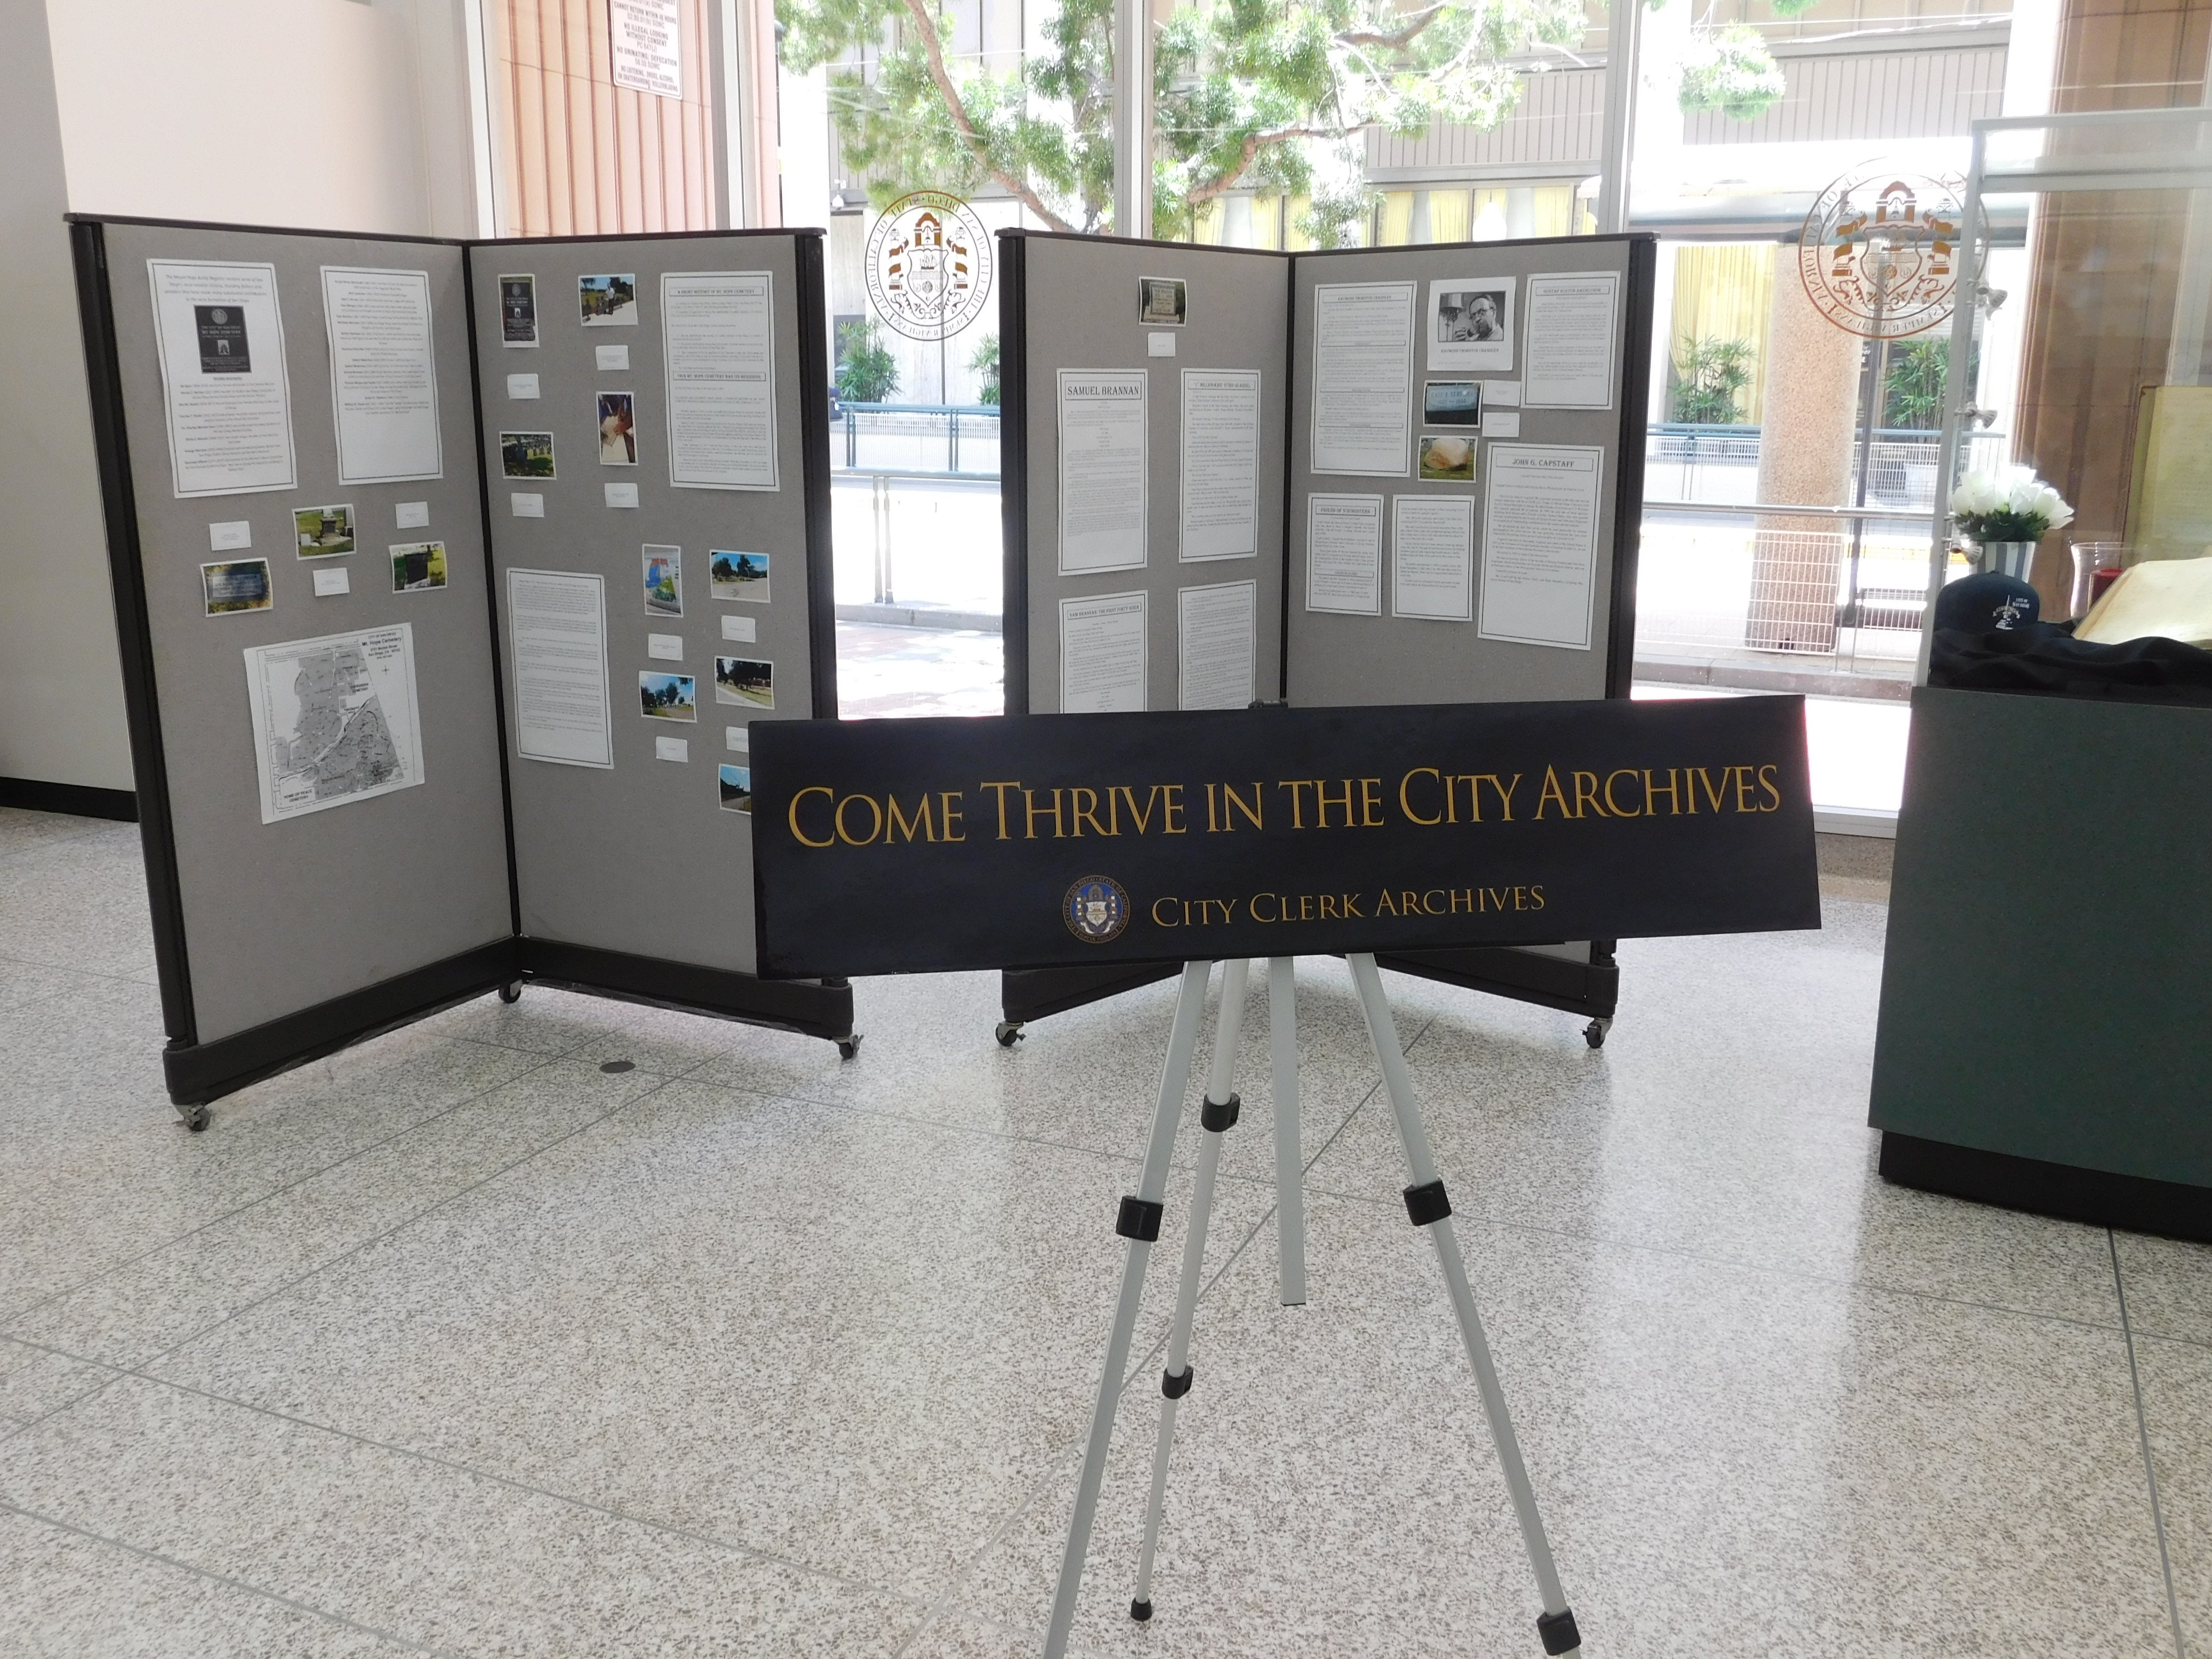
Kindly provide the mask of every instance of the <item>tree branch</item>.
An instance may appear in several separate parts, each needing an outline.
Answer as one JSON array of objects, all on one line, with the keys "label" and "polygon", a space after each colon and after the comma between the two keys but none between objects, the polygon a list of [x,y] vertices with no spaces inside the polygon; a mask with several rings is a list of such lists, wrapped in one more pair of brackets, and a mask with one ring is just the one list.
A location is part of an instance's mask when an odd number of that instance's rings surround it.
[{"label": "tree branch", "polygon": [[1068,233],[1074,228],[1048,209],[1024,179],[1000,168],[992,158],[988,145],[975,130],[945,66],[942,46],[926,0],[902,0],[919,32],[930,76],[942,95],[956,129],[985,172],[1055,231]]},{"label": "tree branch", "polygon": [[1446,10],[1441,3],[1413,15],[1401,28],[1388,33],[1361,31],[1339,33],[1334,37],[1340,43],[1348,46],[1365,46],[1401,51]]},{"label": "tree branch", "polygon": [[1193,204],[1218,197],[1234,188],[1262,149],[1299,138],[1339,139],[1364,130],[1370,123],[1363,123],[1344,129],[1300,127],[1282,129],[1248,135],[1236,165],[1212,181],[1187,191],[1185,201]]}]

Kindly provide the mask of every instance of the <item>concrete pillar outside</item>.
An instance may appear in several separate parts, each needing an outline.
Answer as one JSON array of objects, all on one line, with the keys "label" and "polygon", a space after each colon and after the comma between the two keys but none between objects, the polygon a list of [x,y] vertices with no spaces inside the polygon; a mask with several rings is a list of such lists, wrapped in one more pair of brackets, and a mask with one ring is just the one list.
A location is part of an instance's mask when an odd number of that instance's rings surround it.
[{"label": "concrete pillar outside", "polygon": [[[1757,501],[1805,506],[1848,506],[1861,368],[1861,339],[1833,325],[1813,306],[1798,273],[1796,248],[1778,244],[1765,359]],[[1850,538],[1848,520],[1763,514],[1756,519],[1753,580],[1745,643],[1753,649],[1819,653],[1833,652],[1839,568]]]}]

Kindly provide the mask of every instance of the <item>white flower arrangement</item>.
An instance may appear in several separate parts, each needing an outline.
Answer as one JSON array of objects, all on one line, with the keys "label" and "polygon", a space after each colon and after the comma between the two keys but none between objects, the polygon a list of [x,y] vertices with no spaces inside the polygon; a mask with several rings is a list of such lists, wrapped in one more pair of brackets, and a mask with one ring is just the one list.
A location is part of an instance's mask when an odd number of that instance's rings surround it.
[{"label": "white flower arrangement", "polygon": [[2038,541],[2051,529],[2062,528],[2073,520],[2074,512],[2054,489],[2037,477],[2032,467],[2013,465],[1996,471],[1971,474],[1962,480],[1949,499],[1949,508],[1963,534],[1981,544]]}]

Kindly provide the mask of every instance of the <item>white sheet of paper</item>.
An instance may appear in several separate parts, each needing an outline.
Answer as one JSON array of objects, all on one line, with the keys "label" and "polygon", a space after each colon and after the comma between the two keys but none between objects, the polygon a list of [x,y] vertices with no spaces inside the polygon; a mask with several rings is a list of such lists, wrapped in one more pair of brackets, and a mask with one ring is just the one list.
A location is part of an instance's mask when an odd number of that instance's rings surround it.
[{"label": "white sheet of paper", "polygon": [[1060,713],[1140,712],[1146,708],[1147,678],[1146,594],[1138,592],[1060,599]]},{"label": "white sheet of paper", "polygon": [[1620,277],[1617,272],[1533,274],[1528,279],[1527,352],[1523,370],[1524,406],[1605,410],[1613,407],[1614,321]]},{"label": "white sheet of paper", "polygon": [[1258,459],[1261,372],[1184,369],[1182,374],[1180,559],[1186,562],[1254,556],[1257,551]]},{"label": "white sheet of paper", "polygon": [[1379,616],[1381,580],[1383,500],[1380,495],[1316,494],[1309,495],[1307,607],[1308,611]]},{"label": "white sheet of paper", "polygon": [[1414,392],[1413,359],[1415,282],[1316,286],[1310,471],[1317,473],[1404,477],[1409,472]]},{"label": "white sheet of paper", "polygon": [[343,596],[349,592],[349,580],[348,570],[341,567],[333,568],[318,568],[313,573],[314,592],[317,597]]},{"label": "white sheet of paper", "polygon": [[1513,438],[1519,436],[1521,415],[1518,410],[1486,410],[1480,429],[1481,435],[1490,439]]},{"label": "white sheet of paper", "polygon": [[341,483],[356,484],[443,477],[428,275],[423,270],[324,266],[321,271]]},{"label": "white sheet of paper", "polygon": [[1603,451],[1597,447],[1501,444],[1491,447],[1484,514],[1480,637],[1578,649],[1590,649]]},{"label": "white sheet of paper", "polygon": [[727,726],[726,729],[726,749],[738,752],[749,752],[749,727],[742,726]]},{"label": "white sheet of paper", "polygon": [[395,502],[395,526],[400,529],[426,527],[430,520],[428,501]]},{"label": "white sheet of paper", "polygon": [[543,494],[535,492],[511,492],[511,515],[519,518],[543,518],[544,514]]},{"label": "white sheet of paper", "polygon": [[747,642],[757,642],[757,619],[750,616],[724,615],[721,618],[721,636],[724,640]]},{"label": "white sheet of paper", "polygon": [[605,505],[609,508],[636,508],[639,505],[638,486],[635,483],[610,483],[604,485]]},{"label": "white sheet of paper", "polygon": [[514,666],[516,753],[523,759],[611,769],[611,724],[608,685],[604,579],[598,575],[513,568],[508,572],[508,629]]},{"label": "white sheet of paper", "polygon": [[601,344],[595,347],[595,369],[599,372],[627,371],[630,368],[629,346],[625,343],[612,345]]},{"label": "white sheet of paper", "polygon": [[1146,562],[1147,372],[1061,369],[1059,373],[1060,531],[1057,568],[1060,574],[1142,568]]},{"label": "white sheet of paper", "polygon": [[1256,582],[1247,580],[1218,585],[1182,587],[1178,593],[1178,707],[1182,709],[1242,708],[1253,701],[1256,669]]},{"label": "white sheet of paper", "polygon": [[420,785],[423,779],[411,626],[404,624],[243,649],[255,748],[262,822],[270,824]]},{"label": "white sheet of paper", "polygon": [[210,550],[216,551],[244,550],[251,547],[251,523],[246,520],[211,522],[209,526]]},{"label": "white sheet of paper", "polygon": [[655,738],[656,758],[660,761],[688,763],[688,739],[659,736]]},{"label": "white sheet of paper", "polygon": [[526,400],[537,400],[541,397],[539,377],[536,373],[527,374],[510,374],[506,378],[509,399]]},{"label": "white sheet of paper", "polygon": [[608,9],[611,79],[617,86],[668,99],[682,98],[682,22],[678,0],[611,0]]},{"label": "white sheet of paper", "polygon": [[1393,615],[1399,617],[1468,621],[1473,617],[1473,551],[1474,504],[1472,496],[1401,496],[1395,498],[1393,526]]},{"label": "white sheet of paper", "polygon": [[1427,368],[1469,372],[1510,372],[1514,366],[1516,277],[1506,276],[1436,279],[1431,282],[1427,318]]},{"label": "white sheet of paper", "polygon": [[1487,380],[1484,382],[1484,403],[1486,410],[1491,406],[1517,407],[1522,399],[1522,382],[1517,380]]},{"label": "white sheet of paper", "polygon": [[661,292],[669,429],[670,482],[677,487],[770,491],[779,489],[772,272],[664,272]]},{"label": "white sheet of paper", "polygon": [[1147,334],[1147,356],[1170,358],[1176,356],[1176,336],[1170,331],[1155,331]]},{"label": "white sheet of paper", "polygon": [[648,634],[648,655],[655,659],[682,661],[684,645],[680,635],[658,634]]},{"label": "white sheet of paper", "polygon": [[296,473],[283,331],[274,266],[270,264],[148,260],[175,495],[185,498],[295,489]]}]

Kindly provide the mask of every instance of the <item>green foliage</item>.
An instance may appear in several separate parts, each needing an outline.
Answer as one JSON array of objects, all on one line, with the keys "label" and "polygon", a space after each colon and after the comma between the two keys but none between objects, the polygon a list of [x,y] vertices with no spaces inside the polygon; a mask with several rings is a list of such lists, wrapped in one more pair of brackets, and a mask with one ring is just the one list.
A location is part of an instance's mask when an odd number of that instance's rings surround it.
[{"label": "green foliage", "polygon": [[1741,23],[1720,29],[1699,29],[1685,56],[1678,98],[1683,112],[1718,111],[1736,120],[1753,120],[1781,100],[1787,89],[1784,74],[1756,31]]},{"label": "green foliage", "polygon": [[1673,396],[1672,420],[1683,423],[1724,425],[1739,423],[1742,412],[1738,401],[1741,393],[1750,383],[1754,368],[1753,343],[1746,339],[1704,338],[1690,342],[1685,356],[1674,362],[1676,384]]},{"label": "green foliage", "polygon": [[1818,0],[1769,0],[1771,9],[1778,18],[1794,19],[1807,12],[1816,3]]},{"label": "green foliage", "polygon": [[[1436,121],[1492,128],[1512,112],[1520,81],[1505,60],[1536,44],[1572,45],[1586,27],[1580,0],[1436,0],[1403,10],[1396,0],[1200,0],[1178,7],[1155,35],[1154,235],[1187,234],[1196,209],[1233,187],[1273,190],[1311,199],[1297,227],[1319,246],[1340,246],[1365,218],[1372,200],[1361,166],[1366,131],[1417,135]],[[831,106],[847,161],[878,202],[926,186],[964,194],[994,181],[1057,228],[1092,231],[1109,227],[1112,190],[1112,0],[1060,0],[1045,30],[1045,47],[1015,74],[1000,74],[944,55],[948,21],[934,0],[778,0],[783,63],[799,73],[865,47],[872,74],[842,67],[831,75]]]},{"label": "green foliage", "polygon": [[1942,405],[1948,373],[1950,343],[1947,337],[1914,339],[1893,347],[1887,365],[1882,425],[1891,428],[1931,430],[1940,428]]},{"label": "green foliage", "polygon": [[898,389],[900,375],[892,351],[882,343],[878,325],[871,319],[839,325],[837,331],[839,359],[836,372],[837,394],[842,402],[882,403]]},{"label": "green foliage", "polygon": [[969,360],[968,367],[984,377],[977,395],[977,402],[996,407],[1000,402],[1000,342],[997,335],[987,335]]}]

